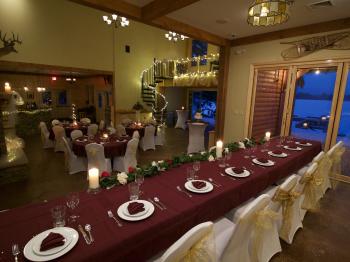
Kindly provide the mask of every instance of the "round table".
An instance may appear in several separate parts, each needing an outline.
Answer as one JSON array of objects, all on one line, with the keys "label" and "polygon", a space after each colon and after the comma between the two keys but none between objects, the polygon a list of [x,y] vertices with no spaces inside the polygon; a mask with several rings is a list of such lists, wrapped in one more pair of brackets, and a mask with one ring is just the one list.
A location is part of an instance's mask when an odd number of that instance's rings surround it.
[{"label": "round table", "polygon": [[[127,135],[131,137],[133,136],[134,131],[138,131],[140,136],[140,138],[144,136],[145,131],[145,127],[147,126],[143,125],[139,126],[140,125],[131,124],[133,125],[130,125],[126,127],[125,128]],[[157,134],[157,126],[155,126],[155,137]]]},{"label": "round table", "polygon": [[86,152],[85,147],[87,144],[94,143],[102,144],[104,147],[105,158],[112,158],[118,156],[124,156],[126,151],[128,141],[131,139],[129,136],[121,137],[122,138],[115,136],[117,135],[110,135],[108,139],[104,139],[100,136],[102,135],[97,135],[92,138],[92,139],[85,136],[78,138],[73,141],[72,142],[72,149],[74,153],[78,156],[86,157]]},{"label": "round table", "polygon": [[[65,129],[66,137],[70,138],[70,134],[75,130],[79,130],[83,132],[84,135],[87,135],[88,127],[88,125],[84,125],[84,124],[79,123],[75,126],[72,124],[62,124],[61,126]],[[55,136],[53,131],[52,128],[50,130],[49,139],[54,140],[55,140]]]}]

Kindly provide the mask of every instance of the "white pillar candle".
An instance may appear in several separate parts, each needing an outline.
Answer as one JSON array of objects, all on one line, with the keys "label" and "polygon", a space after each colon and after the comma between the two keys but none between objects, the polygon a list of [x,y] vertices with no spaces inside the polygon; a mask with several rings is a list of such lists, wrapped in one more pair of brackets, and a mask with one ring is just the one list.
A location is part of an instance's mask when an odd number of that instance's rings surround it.
[{"label": "white pillar candle", "polygon": [[265,140],[268,141],[269,141],[271,136],[271,132],[266,132],[265,135]]},{"label": "white pillar candle", "polygon": [[11,93],[11,87],[9,83],[7,81],[4,85],[4,91],[7,93]]},{"label": "white pillar candle", "polygon": [[99,170],[96,168],[91,168],[91,170],[90,168],[88,172],[89,182],[89,188],[92,189],[98,189],[99,187]]},{"label": "white pillar candle", "polygon": [[218,142],[217,140],[216,147],[216,156],[217,158],[221,158],[222,157],[223,143],[220,139]]}]

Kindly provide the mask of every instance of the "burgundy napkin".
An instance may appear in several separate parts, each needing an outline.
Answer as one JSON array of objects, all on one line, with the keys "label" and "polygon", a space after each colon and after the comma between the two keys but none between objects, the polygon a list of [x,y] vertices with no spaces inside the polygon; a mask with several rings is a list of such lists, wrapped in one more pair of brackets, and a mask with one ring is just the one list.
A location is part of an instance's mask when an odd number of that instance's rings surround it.
[{"label": "burgundy napkin", "polygon": [[40,246],[40,251],[44,251],[57,247],[64,245],[65,241],[64,242],[65,238],[62,235],[58,233],[50,232],[48,236],[43,240]]},{"label": "burgundy napkin", "polygon": [[265,158],[257,158],[257,160],[261,163],[268,163],[268,160]]},{"label": "burgundy napkin", "polygon": [[243,168],[235,167],[231,169],[233,170],[233,172],[237,174],[240,174],[244,172],[244,169]]},{"label": "burgundy napkin", "polygon": [[145,204],[137,202],[133,202],[129,204],[127,208],[129,213],[129,214],[133,215],[139,213],[139,212],[143,212],[145,210],[144,205]]},{"label": "burgundy napkin", "polygon": [[303,140],[302,140],[298,143],[305,145],[309,144],[308,143],[307,141]]},{"label": "burgundy napkin", "polygon": [[294,145],[288,145],[289,148],[293,148],[293,149],[297,148],[297,146],[293,144]]},{"label": "burgundy napkin", "polygon": [[279,150],[275,150],[271,152],[276,155],[280,155],[284,153],[283,152]]},{"label": "burgundy napkin", "polygon": [[195,182],[191,182],[193,186],[197,189],[200,189],[206,186],[206,183],[202,181],[193,181]]}]

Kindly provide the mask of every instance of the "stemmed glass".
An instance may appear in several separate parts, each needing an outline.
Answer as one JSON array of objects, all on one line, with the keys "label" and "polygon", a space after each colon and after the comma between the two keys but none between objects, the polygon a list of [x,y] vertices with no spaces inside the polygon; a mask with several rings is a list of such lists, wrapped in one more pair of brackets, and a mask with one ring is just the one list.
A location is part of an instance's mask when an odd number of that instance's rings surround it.
[{"label": "stemmed glass", "polygon": [[[139,187],[140,188],[144,181],[144,175],[140,173],[137,173],[135,176],[135,181]],[[139,195],[143,194],[143,193],[140,189],[139,191]]]},{"label": "stemmed glass", "polygon": [[[200,161],[195,161],[193,164],[193,169],[194,169],[196,173],[200,170]],[[196,179],[199,177],[196,175],[193,177]]]},{"label": "stemmed glass", "polygon": [[78,206],[79,202],[79,194],[77,193],[70,193],[67,197],[67,203],[66,201],[67,207],[69,207],[71,210],[72,214],[70,216],[70,221],[74,223],[79,216],[74,214],[74,209]]},{"label": "stemmed glass", "polygon": [[232,152],[228,152],[225,154],[226,162],[226,166],[230,166],[228,162],[230,161],[232,156]]}]

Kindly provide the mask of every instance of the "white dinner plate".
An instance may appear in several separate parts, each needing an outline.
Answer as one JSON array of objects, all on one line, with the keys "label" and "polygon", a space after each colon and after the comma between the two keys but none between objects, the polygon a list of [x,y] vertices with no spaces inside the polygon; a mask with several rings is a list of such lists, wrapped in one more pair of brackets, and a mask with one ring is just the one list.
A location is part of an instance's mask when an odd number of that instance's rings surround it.
[{"label": "white dinner plate", "polygon": [[[144,208],[145,210],[141,212],[134,214],[130,214],[127,208],[123,208],[122,211],[124,214],[125,215],[129,217],[137,217],[145,215],[148,211],[149,209],[149,205],[146,205],[144,204]],[[135,202],[144,203],[142,202],[138,200],[134,200],[136,201],[131,201],[128,203]]]},{"label": "white dinner plate", "polygon": [[[213,189],[213,185],[211,183],[204,180],[190,180],[192,181],[187,181],[184,186],[186,189],[192,192],[197,193],[207,193],[212,191]],[[193,186],[192,187],[192,182],[196,182],[195,181],[205,182],[206,184],[206,186],[200,189],[198,189]]]},{"label": "white dinner plate", "polygon": [[312,146],[312,144],[308,142],[306,144],[302,143],[301,143],[297,141],[297,142],[294,143],[301,146]]},{"label": "white dinner plate", "polygon": [[253,163],[263,166],[269,167],[274,165],[275,163],[273,161],[269,160],[268,161],[267,163],[263,163],[259,161],[255,158],[252,160]]},{"label": "white dinner plate", "polygon": [[[56,227],[58,228],[53,228],[45,231],[39,234],[34,237],[26,244],[24,248],[23,253],[26,258],[31,261],[49,261],[60,257],[70,251],[76,244],[78,242],[79,236],[78,232],[75,229],[67,227]],[[55,248],[42,252],[40,252],[40,245],[42,241],[50,232],[58,233],[62,235],[67,239],[66,243],[62,246]],[[39,244],[39,249],[37,248]]]},{"label": "white dinner plate", "polygon": [[232,167],[230,167],[225,169],[226,174],[227,174],[234,177],[240,178],[244,178],[249,176],[250,174],[251,173],[247,170],[245,168],[243,173],[240,173],[238,174],[234,172]]},{"label": "white dinner plate", "polygon": [[[144,204],[147,211],[146,213],[140,216],[131,216],[125,215],[124,209],[128,210],[127,209],[128,204],[135,201],[134,199],[133,201],[129,201],[119,206],[118,210],[117,211],[118,216],[123,219],[129,221],[139,221],[147,218],[152,215],[155,209],[153,204],[150,202],[143,200],[136,200],[136,201]],[[127,210],[126,212],[128,212]]]},{"label": "white dinner plate", "polygon": [[270,151],[267,153],[271,156],[275,157],[284,158],[288,156],[286,153],[282,152],[282,154],[275,154],[271,151]]},{"label": "white dinner plate", "polygon": [[303,149],[299,147],[293,148],[291,148],[287,146],[283,146],[284,149],[295,151],[300,151]]}]

